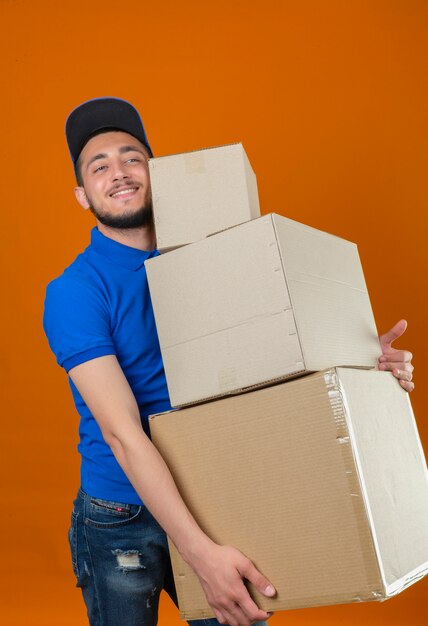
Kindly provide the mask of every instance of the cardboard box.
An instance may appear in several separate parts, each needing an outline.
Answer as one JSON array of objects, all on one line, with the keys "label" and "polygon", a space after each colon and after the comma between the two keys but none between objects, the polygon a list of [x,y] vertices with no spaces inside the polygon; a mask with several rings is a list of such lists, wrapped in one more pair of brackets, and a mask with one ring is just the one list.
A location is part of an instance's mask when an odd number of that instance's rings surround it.
[{"label": "cardboard box", "polygon": [[[343,368],[335,368],[285,383],[200,405],[151,417],[149,421],[153,440],[170,468],[184,500],[202,529],[217,543],[235,546],[251,559],[276,587],[278,595],[272,599],[264,597],[249,584],[250,593],[261,608],[272,611],[305,607],[386,599],[402,590],[426,574],[428,569],[428,495],[427,470],[408,395],[389,372]],[[182,619],[197,619],[213,615],[195,573],[186,565],[170,541],[170,549]]]},{"label": "cardboard box", "polygon": [[200,240],[213,233],[260,216],[256,177],[241,143],[216,147],[185,153],[150,159],[149,167],[153,199],[153,207],[158,249],[162,252]]},{"label": "cardboard box", "polygon": [[350,242],[275,214],[269,214],[145,262],[171,402],[176,407],[242,391],[255,386],[338,365],[365,367],[374,367],[381,353],[376,328],[356,245]]}]

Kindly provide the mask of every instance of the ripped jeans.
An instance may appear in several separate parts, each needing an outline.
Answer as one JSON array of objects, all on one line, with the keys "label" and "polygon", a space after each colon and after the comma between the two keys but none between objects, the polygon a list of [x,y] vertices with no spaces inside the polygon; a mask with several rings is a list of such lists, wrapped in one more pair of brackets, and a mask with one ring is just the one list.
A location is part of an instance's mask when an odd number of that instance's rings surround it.
[{"label": "ripped jeans", "polygon": [[[166,535],[158,523],[144,506],[115,502],[94,498],[79,489],[73,508],[69,533],[73,570],[77,580],[77,587],[81,587],[86,607],[90,626],[156,626],[158,619],[158,608],[160,592],[163,588],[178,607]],[[215,618],[190,621],[190,626],[216,626],[220,623]],[[266,626],[266,622],[255,622],[259,626]]]}]

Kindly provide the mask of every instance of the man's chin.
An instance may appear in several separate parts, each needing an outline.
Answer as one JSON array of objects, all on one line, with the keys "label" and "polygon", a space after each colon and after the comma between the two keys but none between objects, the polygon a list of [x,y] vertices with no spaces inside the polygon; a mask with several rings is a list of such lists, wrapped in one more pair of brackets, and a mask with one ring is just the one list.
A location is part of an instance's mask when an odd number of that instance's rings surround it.
[{"label": "man's chin", "polygon": [[143,207],[134,212],[125,213],[121,215],[113,215],[106,213],[102,213],[92,207],[89,208],[99,222],[107,227],[124,230],[152,226],[153,222],[153,213],[151,205],[150,207]]}]

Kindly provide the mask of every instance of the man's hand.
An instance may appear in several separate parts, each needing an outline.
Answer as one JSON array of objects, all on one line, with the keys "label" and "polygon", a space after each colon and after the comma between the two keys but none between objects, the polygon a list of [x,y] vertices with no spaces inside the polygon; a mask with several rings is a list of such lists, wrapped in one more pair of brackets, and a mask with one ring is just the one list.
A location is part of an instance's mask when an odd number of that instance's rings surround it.
[{"label": "man's hand", "polygon": [[404,350],[398,350],[391,347],[392,342],[401,336],[405,331],[407,327],[407,321],[403,319],[398,322],[386,333],[380,336],[379,338],[382,351],[382,355],[379,359],[379,370],[390,370],[397,379],[400,384],[406,391],[411,392],[414,388],[414,383],[411,382],[414,368],[411,362],[413,357],[411,352]]},{"label": "man's hand", "polygon": [[259,609],[250,596],[244,584],[243,579],[247,579],[262,593],[268,597],[273,597],[276,592],[271,582],[259,572],[250,560],[238,550],[230,546],[222,546],[212,542],[208,549],[210,553],[206,552],[208,546],[204,546],[204,558],[195,560],[192,564],[198,576],[209,603],[213,609],[217,620],[222,624],[228,624],[232,626],[249,626],[254,622],[268,619],[272,614]]}]

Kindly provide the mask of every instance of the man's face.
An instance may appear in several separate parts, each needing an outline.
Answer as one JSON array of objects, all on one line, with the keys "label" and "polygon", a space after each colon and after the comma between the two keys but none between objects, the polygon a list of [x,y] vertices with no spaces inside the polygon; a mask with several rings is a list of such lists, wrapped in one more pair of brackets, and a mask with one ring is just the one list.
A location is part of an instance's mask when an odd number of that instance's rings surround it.
[{"label": "man's face", "polygon": [[113,131],[100,134],[90,139],[83,149],[80,156],[81,172],[83,187],[76,188],[76,195],[80,203],[86,208],[90,208],[99,222],[103,224],[114,228],[125,229],[147,226],[152,223],[152,206],[150,182],[147,162],[149,157],[148,152],[141,142],[129,134],[121,131]]}]

